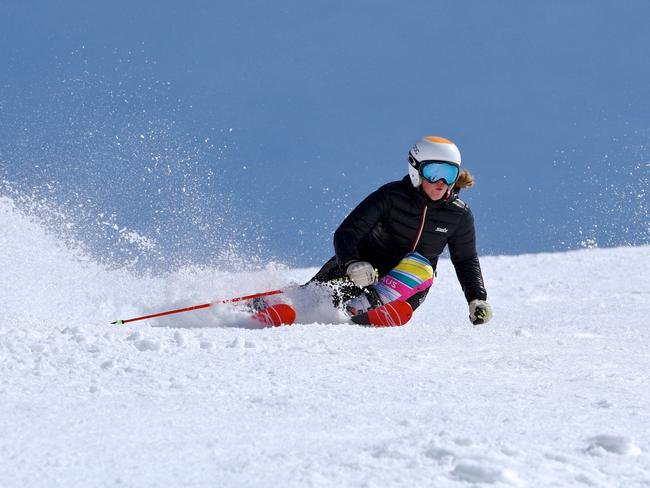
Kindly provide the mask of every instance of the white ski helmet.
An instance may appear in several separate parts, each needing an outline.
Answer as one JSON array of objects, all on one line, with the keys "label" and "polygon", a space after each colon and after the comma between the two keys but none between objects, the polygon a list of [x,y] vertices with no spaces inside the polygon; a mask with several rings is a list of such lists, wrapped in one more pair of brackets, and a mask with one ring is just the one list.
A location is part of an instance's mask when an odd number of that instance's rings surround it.
[{"label": "white ski helmet", "polygon": [[413,145],[408,156],[408,169],[411,182],[414,187],[419,187],[423,181],[420,173],[421,163],[428,161],[438,161],[447,162],[455,165],[460,168],[461,162],[461,156],[458,148],[451,140],[436,136],[425,136]]}]

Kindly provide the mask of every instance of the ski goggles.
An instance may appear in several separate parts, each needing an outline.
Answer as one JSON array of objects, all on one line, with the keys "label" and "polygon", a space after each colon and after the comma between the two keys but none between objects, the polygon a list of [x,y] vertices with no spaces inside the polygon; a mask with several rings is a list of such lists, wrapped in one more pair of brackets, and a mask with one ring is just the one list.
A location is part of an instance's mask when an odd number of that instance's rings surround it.
[{"label": "ski goggles", "polygon": [[459,167],[451,163],[440,161],[425,161],[420,164],[420,173],[423,178],[432,183],[442,180],[448,185],[453,185],[458,177],[459,173]]}]

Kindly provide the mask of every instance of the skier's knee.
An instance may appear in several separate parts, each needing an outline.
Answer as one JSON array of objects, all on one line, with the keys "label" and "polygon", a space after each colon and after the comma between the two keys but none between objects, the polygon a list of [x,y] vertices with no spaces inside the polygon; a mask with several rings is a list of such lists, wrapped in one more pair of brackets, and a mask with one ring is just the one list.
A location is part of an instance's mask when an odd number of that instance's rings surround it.
[{"label": "skier's knee", "polygon": [[418,252],[410,252],[403,258],[393,271],[406,275],[417,290],[414,292],[418,292],[431,286],[433,281],[434,273],[433,267],[430,261]]},{"label": "skier's knee", "polygon": [[434,273],[433,268],[429,260],[417,252],[411,252],[402,259],[398,265],[385,276],[380,281],[376,286],[377,290],[381,295],[395,299],[407,300],[414,295],[429,289],[433,282]]}]

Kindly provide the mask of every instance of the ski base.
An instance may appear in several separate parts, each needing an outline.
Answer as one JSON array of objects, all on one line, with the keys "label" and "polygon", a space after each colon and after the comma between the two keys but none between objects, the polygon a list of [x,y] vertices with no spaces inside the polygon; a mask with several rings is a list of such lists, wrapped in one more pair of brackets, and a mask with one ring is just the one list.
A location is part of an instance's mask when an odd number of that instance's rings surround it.
[{"label": "ski base", "polygon": [[275,304],[267,307],[252,315],[253,319],[267,326],[274,326],[289,325],[293,324],[296,318],[296,312],[289,304]]},{"label": "ski base", "polygon": [[410,304],[402,300],[395,300],[382,306],[364,313],[351,317],[352,321],[357,324],[378,327],[385,327],[400,326],[406,324],[412,316],[413,310]]}]

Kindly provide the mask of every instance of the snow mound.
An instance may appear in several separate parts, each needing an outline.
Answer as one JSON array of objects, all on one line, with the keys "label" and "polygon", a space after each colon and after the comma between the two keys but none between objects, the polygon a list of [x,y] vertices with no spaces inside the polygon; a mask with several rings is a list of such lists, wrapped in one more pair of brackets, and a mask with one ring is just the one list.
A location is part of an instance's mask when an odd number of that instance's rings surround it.
[{"label": "snow mound", "polygon": [[507,469],[496,468],[489,466],[482,466],[477,464],[463,463],[459,463],[451,473],[452,476],[462,481],[473,483],[490,484],[502,482],[517,486],[521,486],[521,481],[518,476],[514,471]]},{"label": "snow mound", "polygon": [[641,454],[641,449],[638,447],[633,439],[625,436],[600,434],[589,439],[589,445],[587,448],[587,452],[593,455],[600,455],[604,453],[610,453],[627,456],[637,456]]}]

